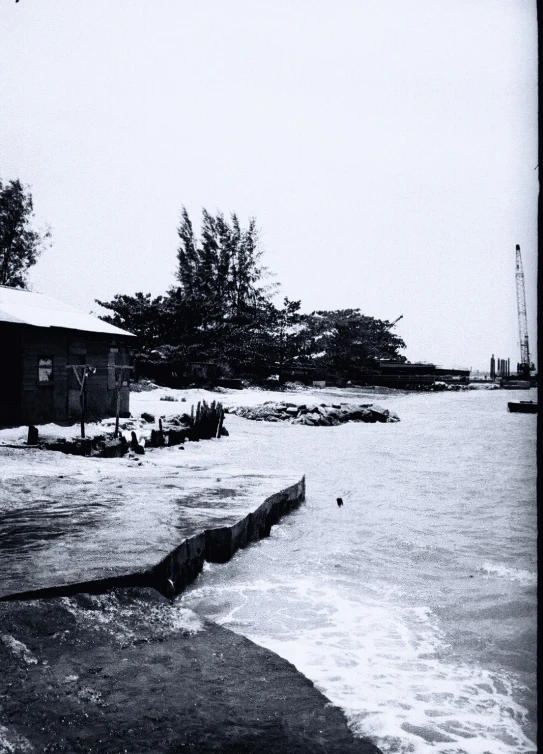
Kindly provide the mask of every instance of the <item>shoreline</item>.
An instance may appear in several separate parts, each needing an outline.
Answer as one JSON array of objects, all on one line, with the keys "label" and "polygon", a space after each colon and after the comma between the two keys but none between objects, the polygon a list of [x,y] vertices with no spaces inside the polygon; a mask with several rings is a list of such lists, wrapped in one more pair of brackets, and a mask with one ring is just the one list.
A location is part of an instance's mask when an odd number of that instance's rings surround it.
[{"label": "shoreline", "polygon": [[[370,741],[353,736],[342,709],[333,705],[298,669],[274,653],[233,632],[168,601],[198,575],[205,561],[226,562],[238,549],[269,534],[271,526],[305,499],[305,478],[265,499],[260,506],[230,525],[206,530],[174,547],[162,560],[146,571],[4,595],[0,600],[0,662],[5,671],[0,682],[0,694],[9,700],[0,711],[0,752],[134,752],[224,752],[230,754],[281,754],[285,752],[345,754],[381,754]],[[159,404],[164,413],[179,410],[174,401]],[[299,391],[300,401],[307,397],[307,391]],[[251,391],[261,401],[262,391]],[[189,397],[199,400],[199,392]]]},{"label": "shoreline", "polygon": [[285,752],[344,754],[380,754],[380,750],[367,740],[354,737],[343,712],[314,687],[313,683],[290,663],[269,650],[166,599],[164,583],[174,577],[177,593],[200,572],[204,560],[226,562],[239,548],[268,535],[271,526],[305,499],[305,478],[269,497],[253,512],[231,526],[207,531],[195,538],[203,546],[194,563],[194,555],[186,540],[146,574],[131,574],[136,581],[127,588],[121,576],[107,583],[91,582],[5,596],[0,599],[0,662],[4,670],[0,682],[1,699],[7,699],[0,712],[0,751],[21,754],[34,751],[75,753],[115,752],[220,752],[226,754],[281,754]]}]

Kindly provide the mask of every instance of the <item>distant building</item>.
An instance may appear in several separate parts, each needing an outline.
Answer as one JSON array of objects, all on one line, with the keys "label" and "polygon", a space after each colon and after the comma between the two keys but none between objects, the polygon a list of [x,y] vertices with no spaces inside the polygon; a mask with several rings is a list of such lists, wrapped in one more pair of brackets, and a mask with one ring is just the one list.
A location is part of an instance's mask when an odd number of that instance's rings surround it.
[{"label": "distant building", "polygon": [[438,380],[448,382],[459,382],[463,384],[469,384],[471,376],[471,370],[466,368],[448,368],[436,367],[435,373]]},{"label": "distant building", "polygon": [[405,389],[415,389],[433,386],[436,381],[443,382],[457,382],[463,384],[469,384],[470,374],[470,369],[453,369],[439,367],[434,364],[386,361],[380,361],[378,369],[371,374],[363,375],[357,380],[364,384]]},{"label": "distant building", "polygon": [[[39,424],[51,422],[60,423],[77,420],[81,415],[81,393],[87,419],[94,420],[115,415],[118,399],[121,415],[129,415],[130,348],[135,339],[132,334],[42,294],[0,286],[0,425]],[[81,392],[81,378],[86,366],[89,372]]]}]

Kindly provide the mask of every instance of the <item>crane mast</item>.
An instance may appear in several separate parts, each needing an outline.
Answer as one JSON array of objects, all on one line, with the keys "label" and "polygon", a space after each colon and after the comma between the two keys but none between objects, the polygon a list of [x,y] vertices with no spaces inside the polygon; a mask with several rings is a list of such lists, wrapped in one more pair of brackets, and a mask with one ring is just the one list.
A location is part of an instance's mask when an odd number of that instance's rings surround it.
[{"label": "crane mast", "polygon": [[520,362],[518,366],[518,370],[519,374],[529,375],[530,369],[530,359],[526,308],[525,285],[520,245],[516,244],[516,287],[519,331],[520,353]]}]

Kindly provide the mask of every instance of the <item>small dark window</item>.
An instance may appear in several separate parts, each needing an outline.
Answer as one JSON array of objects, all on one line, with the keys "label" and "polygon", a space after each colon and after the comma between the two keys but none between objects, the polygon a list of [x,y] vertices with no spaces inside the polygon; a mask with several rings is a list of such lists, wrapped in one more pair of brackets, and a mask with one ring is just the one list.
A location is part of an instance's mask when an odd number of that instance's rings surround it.
[{"label": "small dark window", "polygon": [[52,357],[41,357],[38,361],[38,383],[44,385],[48,384],[52,384],[53,380],[53,361]]}]

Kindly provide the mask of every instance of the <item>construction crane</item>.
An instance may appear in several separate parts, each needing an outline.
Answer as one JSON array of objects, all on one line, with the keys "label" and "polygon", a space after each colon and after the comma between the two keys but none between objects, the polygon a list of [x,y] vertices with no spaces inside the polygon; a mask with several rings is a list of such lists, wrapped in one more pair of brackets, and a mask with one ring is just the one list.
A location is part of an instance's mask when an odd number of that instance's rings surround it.
[{"label": "construction crane", "polygon": [[525,289],[525,284],[520,245],[516,244],[516,288],[519,332],[520,352],[520,361],[517,367],[518,377],[519,375],[529,380],[531,367],[530,358],[527,319]]}]

